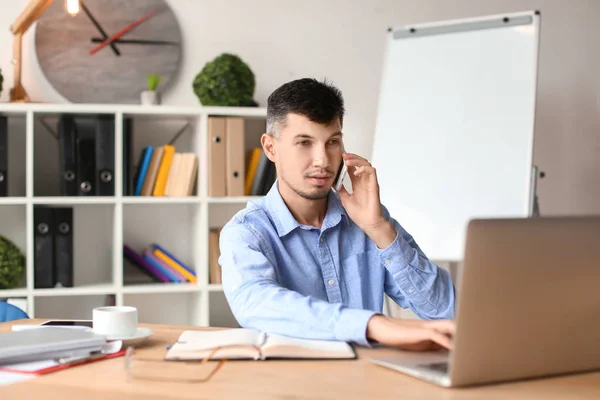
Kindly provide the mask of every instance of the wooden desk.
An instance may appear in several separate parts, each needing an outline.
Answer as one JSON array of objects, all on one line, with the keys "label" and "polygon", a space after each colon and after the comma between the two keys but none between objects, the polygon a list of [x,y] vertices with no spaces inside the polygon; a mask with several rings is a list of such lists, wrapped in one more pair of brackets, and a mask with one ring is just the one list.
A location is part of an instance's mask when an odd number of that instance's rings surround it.
[{"label": "wooden desk", "polygon": [[[359,360],[343,361],[276,361],[270,362],[230,361],[207,383],[172,383],[145,381],[127,381],[124,369],[124,357],[106,360],[46,375],[28,381],[0,387],[0,399],[79,399],[89,400],[96,399],[126,400],[175,398],[182,399],[270,399],[322,398],[351,399],[446,399],[450,400],[473,399],[578,399],[600,399],[600,373],[580,374],[561,377],[462,389],[444,389],[368,362],[369,357],[395,351],[387,349],[367,349],[359,348]],[[161,360],[165,352],[165,346],[174,342],[184,329],[208,329],[195,327],[142,324],[153,329],[154,334],[145,346],[136,349],[136,354]],[[0,332],[10,331],[12,323],[2,323],[0,327]],[[28,323],[38,323],[42,320],[28,320]]]}]

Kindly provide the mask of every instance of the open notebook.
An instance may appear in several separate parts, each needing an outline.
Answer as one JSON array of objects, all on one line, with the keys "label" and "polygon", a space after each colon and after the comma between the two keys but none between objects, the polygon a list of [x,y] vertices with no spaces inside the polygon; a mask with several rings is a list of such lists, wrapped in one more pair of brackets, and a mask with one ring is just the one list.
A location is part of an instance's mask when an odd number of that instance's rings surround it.
[{"label": "open notebook", "polygon": [[210,359],[242,359],[261,360],[277,358],[298,359],[356,359],[356,352],[347,342],[301,339],[288,337],[280,335],[261,332],[251,329],[237,328],[233,329],[206,331],[183,331],[178,340],[167,352],[165,356],[165,360],[200,360],[206,358],[215,348],[221,347]]}]

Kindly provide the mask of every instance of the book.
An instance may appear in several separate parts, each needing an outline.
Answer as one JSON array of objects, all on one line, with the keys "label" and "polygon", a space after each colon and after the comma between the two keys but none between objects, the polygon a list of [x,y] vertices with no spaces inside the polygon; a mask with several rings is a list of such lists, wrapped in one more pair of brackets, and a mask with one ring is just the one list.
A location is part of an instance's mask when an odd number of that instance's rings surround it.
[{"label": "book", "polygon": [[286,359],[356,359],[356,353],[353,347],[346,342],[295,338],[246,328],[234,328],[230,329],[204,331],[186,330],[180,335],[176,343],[172,345],[165,355],[165,360],[201,360],[209,356],[215,349],[220,348],[211,356],[211,360],[226,359],[251,360]]}]

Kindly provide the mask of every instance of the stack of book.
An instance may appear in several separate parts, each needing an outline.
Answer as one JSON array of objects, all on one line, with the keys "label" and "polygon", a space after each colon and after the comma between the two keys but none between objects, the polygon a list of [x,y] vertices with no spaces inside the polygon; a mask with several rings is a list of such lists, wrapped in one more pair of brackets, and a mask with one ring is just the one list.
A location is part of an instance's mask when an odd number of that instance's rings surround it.
[{"label": "stack of book", "polygon": [[140,270],[152,278],[154,282],[177,283],[196,283],[197,279],[195,271],[158,244],[153,244],[139,253],[126,244],[123,248],[123,257]]},{"label": "stack of book", "polygon": [[134,179],[134,196],[163,196],[174,197],[191,196],[194,192],[196,185],[196,180],[198,169],[198,157],[192,152],[175,153],[175,147],[169,144],[161,146],[146,146],[142,151],[139,159],[138,166]]}]

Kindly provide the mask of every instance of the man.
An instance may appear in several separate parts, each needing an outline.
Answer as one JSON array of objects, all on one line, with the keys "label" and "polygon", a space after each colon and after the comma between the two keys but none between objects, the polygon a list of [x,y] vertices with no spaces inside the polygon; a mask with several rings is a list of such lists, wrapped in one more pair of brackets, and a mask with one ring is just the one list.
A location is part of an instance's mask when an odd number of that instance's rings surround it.
[{"label": "man", "polygon": [[[376,171],[366,159],[344,151],[342,136],[344,105],[341,93],[329,83],[308,79],[300,79],[282,85],[269,96],[267,108],[267,131],[261,138],[262,148],[277,169],[277,180],[265,197],[250,203],[223,227],[220,238],[222,277],[224,292],[234,315],[241,326],[302,338],[340,340],[365,345],[372,341],[407,349],[420,350],[443,347],[450,348],[454,325],[449,319],[454,318],[454,287],[448,273],[428,260],[412,238],[389,214],[380,201]],[[392,319],[381,314],[384,291],[403,308],[409,307],[424,320],[437,319],[432,321]],[[337,193],[331,188],[343,156],[347,166],[352,186],[352,195],[344,187]]]}]

